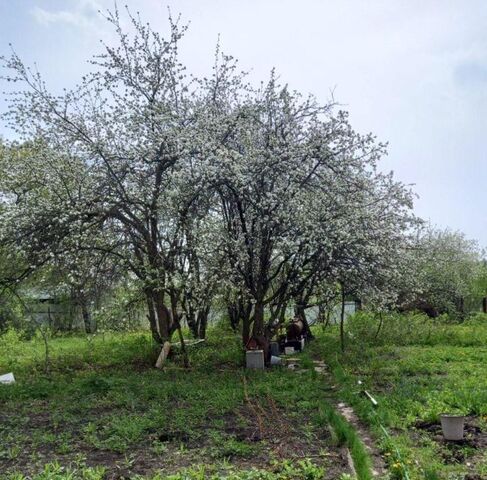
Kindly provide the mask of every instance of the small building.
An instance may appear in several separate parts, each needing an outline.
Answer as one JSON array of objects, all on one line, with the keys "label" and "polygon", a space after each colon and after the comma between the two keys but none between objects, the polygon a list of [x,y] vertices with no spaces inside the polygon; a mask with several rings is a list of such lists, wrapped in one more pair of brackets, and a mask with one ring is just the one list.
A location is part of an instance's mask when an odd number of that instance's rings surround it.
[{"label": "small building", "polygon": [[76,318],[73,307],[67,296],[60,294],[57,295],[46,291],[34,289],[30,289],[23,294],[24,299],[30,315],[35,323],[41,325],[48,325],[55,330],[68,330],[77,327],[73,324]]}]

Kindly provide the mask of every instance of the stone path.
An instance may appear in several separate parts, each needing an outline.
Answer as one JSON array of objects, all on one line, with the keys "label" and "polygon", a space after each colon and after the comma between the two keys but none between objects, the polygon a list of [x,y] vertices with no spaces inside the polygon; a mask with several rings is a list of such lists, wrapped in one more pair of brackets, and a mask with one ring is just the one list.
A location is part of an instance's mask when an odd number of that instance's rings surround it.
[{"label": "stone path", "polygon": [[[335,408],[347,421],[355,429],[371,459],[372,463],[372,474],[377,478],[384,476],[387,472],[384,460],[381,455],[367,429],[354,412],[353,408],[342,402],[335,403]],[[325,376],[328,381],[333,382],[331,375],[328,370],[327,365],[322,361],[315,360],[313,363],[315,371]],[[349,454],[349,463],[351,462],[351,467],[353,470],[353,463],[351,460],[351,456]]]}]

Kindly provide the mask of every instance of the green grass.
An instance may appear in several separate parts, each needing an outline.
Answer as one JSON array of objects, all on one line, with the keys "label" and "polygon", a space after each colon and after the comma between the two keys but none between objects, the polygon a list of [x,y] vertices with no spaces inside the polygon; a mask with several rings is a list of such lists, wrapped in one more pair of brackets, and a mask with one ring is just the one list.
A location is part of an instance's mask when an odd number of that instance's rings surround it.
[{"label": "green grass", "polygon": [[329,425],[331,425],[337,438],[338,443],[341,445],[346,445],[350,452],[354,465],[355,470],[358,480],[372,480],[371,469],[371,460],[363,444],[354,428],[340,415],[332,408],[328,407],[324,412],[324,418]]},{"label": "green grass", "polygon": [[0,337],[0,371],[14,371],[17,383],[0,388],[0,479],[99,479],[116,475],[134,478],[210,479],[215,478],[272,480],[338,478],[342,472],[330,460],[330,452],[338,451],[328,421],[316,422],[317,412],[327,411],[323,382],[317,380],[316,373],[311,367],[298,374],[286,368],[274,368],[266,372],[246,371],[242,368],[243,356],[239,339],[230,332],[219,329],[210,332],[208,341],[191,349],[191,370],[185,371],[177,351],[163,372],[153,368],[157,353],[148,333],[109,334],[86,338],[73,336],[50,339],[47,372],[42,339],[23,340],[12,331]]},{"label": "green grass", "polygon": [[[230,466],[223,467],[207,466],[201,466],[193,468],[186,468],[176,474],[156,474],[150,477],[150,480],[219,480],[223,478],[230,480],[316,480],[324,478],[325,469],[315,465],[308,460],[300,460],[294,463],[287,461],[277,463],[269,470],[254,468],[244,471],[238,471]],[[44,465],[42,472],[35,476],[32,480],[101,480],[105,478],[106,470],[102,467],[93,468],[84,466],[70,467],[64,467],[57,462]],[[21,474],[12,474],[6,477],[10,480],[28,480]],[[143,480],[142,476],[136,475],[130,478],[134,480]],[[339,477],[344,480],[350,479],[346,474]]]},{"label": "green grass", "polygon": [[[363,313],[351,320],[347,328],[347,350],[345,355],[340,356],[337,334],[334,328],[320,334],[313,348],[316,354],[327,358],[338,386],[336,396],[351,404],[360,417],[371,425],[379,439],[393,478],[412,478],[462,479],[468,474],[481,476],[471,478],[487,478],[487,453],[480,448],[472,448],[469,444],[457,446],[438,441],[437,428],[434,434],[421,427],[439,424],[439,414],[444,413],[460,413],[471,416],[471,420],[483,431],[482,435],[487,434],[487,319],[480,316],[473,320],[460,324],[433,321],[421,316],[392,315],[385,318],[382,331],[376,339],[377,320]],[[380,403],[376,410],[361,391],[366,388]],[[390,437],[385,436],[380,425],[384,426]]]}]

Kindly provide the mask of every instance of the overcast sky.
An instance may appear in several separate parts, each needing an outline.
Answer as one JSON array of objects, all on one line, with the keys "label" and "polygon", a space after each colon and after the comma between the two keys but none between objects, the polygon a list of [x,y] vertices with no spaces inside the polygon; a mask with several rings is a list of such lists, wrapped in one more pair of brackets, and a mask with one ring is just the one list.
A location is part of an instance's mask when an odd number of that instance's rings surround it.
[{"label": "overcast sky", "polygon": [[[461,230],[487,247],[487,162],[486,158],[487,120],[487,0],[457,0],[349,0],[123,0],[119,5],[127,4],[157,29],[167,32],[167,7],[191,24],[183,43],[183,56],[191,71],[200,75],[211,68],[218,34],[224,51],[238,58],[242,69],[250,70],[253,80],[266,79],[274,66],[282,81],[305,93],[311,93],[324,102],[333,90],[335,98],[349,111],[354,128],[363,133],[371,131],[381,140],[389,142],[389,156],[383,160],[381,169],[394,171],[397,178],[414,186],[419,198],[416,202],[416,213],[436,225]],[[113,0],[0,0],[0,54],[9,53],[9,42],[28,63],[36,62],[48,83],[55,90],[73,85],[88,68],[86,60],[101,49],[99,39],[109,42],[114,38],[112,30],[96,11],[113,7]],[[12,135],[0,122],[0,134],[7,138]],[[0,93],[0,111],[5,111],[5,97]]]}]

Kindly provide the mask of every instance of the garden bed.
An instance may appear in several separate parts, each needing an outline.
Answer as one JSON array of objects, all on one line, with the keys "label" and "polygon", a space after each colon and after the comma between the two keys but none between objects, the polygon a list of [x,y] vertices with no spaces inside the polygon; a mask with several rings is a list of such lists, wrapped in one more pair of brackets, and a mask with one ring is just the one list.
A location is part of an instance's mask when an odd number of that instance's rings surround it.
[{"label": "garden bed", "polygon": [[167,369],[161,372],[152,368],[150,354],[146,366],[142,360],[141,347],[144,343],[137,334],[92,340],[89,345],[82,340],[66,339],[71,348],[69,356],[63,357],[64,339],[52,341],[51,374],[44,375],[42,357],[33,354],[39,346],[33,341],[15,346],[23,354],[17,358],[16,370],[17,384],[0,389],[2,408],[0,423],[0,470],[6,478],[52,478],[41,476],[42,471],[56,472],[69,478],[68,472],[79,472],[73,477],[110,480],[127,478],[214,478],[232,473],[243,479],[261,469],[264,479],[337,478],[349,471],[346,450],[319,412],[324,405],[323,387],[310,370],[298,375],[288,369],[279,367],[263,372],[246,372],[241,366],[243,358],[237,338],[227,337],[225,343],[230,346],[223,350],[211,340],[192,354],[193,366],[189,371],[177,368],[170,362]]}]

